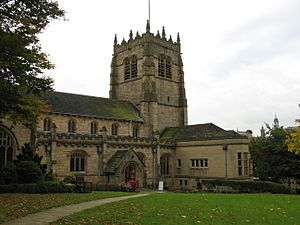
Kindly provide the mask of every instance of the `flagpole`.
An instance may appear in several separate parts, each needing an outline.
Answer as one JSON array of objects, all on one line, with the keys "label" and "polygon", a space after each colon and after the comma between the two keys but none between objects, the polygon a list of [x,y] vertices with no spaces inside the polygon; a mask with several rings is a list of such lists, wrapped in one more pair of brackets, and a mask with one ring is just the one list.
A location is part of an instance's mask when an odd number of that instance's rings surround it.
[{"label": "flagpole", "polygon": [[150,0],[148,0],[148,15],[149,25],[150,23]]}]

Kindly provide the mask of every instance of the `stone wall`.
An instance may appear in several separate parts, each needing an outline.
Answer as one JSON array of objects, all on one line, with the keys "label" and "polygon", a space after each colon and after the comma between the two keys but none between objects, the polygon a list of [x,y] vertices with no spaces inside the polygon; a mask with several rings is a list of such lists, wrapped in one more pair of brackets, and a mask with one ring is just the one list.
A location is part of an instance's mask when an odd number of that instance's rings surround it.
[{"label": "stone wall", "polygon": [[37,131],[43,131],[43,122],[44,118],[50,118],[53,124],[54,123],[55,123],[57,132],[68,132],[68,121],[72,119],[73,120],[75,120],[76,126],[76,130],[74,130],[78,133],[87,133],[85,134],[91,133],[91,124],[93,121],[97,122],[97,134],[100,134],[100,131],[102,127],[106,127],[108,136],[112,134],[112,124],[117,124],[118,126],[118,135],[123,136],[132,136],[132,128],[134,124],[138,125],[140,128],[142,132],[143,128],[143,124],[141,123],[137,123],[129,121],[115,120],[102,119],[85,117],[81,116],[64,115],[56,114],[50,114],[46,115],[42,115],[37,126]]},{"label": "stone wall", "polygon": [[[249,179],[251,174],[250,163],[249,166],[250,171],[249,171],[248,175],[238,175],[238,164],[237,153],[239,152],[243,153],[245,152],[249,154],[248,143],[249,145],[249,140],[245,139],[227,139],[223,140],[191,141],[183,141],[177,142],[176,153],[176,160],[181,160],[181,167],[176,167],[176,177],[179,179],[175,182],[179,185],[179,180],[190,180],[187,185],[196,184],[196,179],[206,178],[235,179]],[[208,159],[208,168],[192,168],[191,159]],[[227,151],[224,150],[224,145],[227,144]],[[226,175],[226,163],[227,165],[227,178]],[[227,161],[226,158],[226,152],[227,154]]]}]

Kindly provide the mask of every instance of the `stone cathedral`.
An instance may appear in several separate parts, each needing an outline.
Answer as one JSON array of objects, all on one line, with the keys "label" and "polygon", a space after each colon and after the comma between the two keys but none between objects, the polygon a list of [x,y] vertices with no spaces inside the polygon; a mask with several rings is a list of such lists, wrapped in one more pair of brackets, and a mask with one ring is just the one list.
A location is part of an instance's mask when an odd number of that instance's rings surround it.
[{"label": "stone cathedral", "polygon": [[251,175],[250,157],[248,148],[249,138],[230,130],[225,130],[212,123],[188,125],[184,77],[180,38],[179,33],[176,41],[166,37],[165,29],[155,34],[151,33],[148,21],[145,33],[133,35],[130,30],[129,39],[118,44],[117,36],[114,41],[111,66],[109,98],[105,98],[58,92],[49,92],[44,97],[50,107],[50,111],[40,117],[39,123],[34,132],[21,125],[11,127],[9,121],[3,120],[0,124],[0,166],[12,161],[25,143],[32,141],[37,147],[38,154],[43,156],[43,162],[61,179],[71,173],[83,176],[85,181],[97,184],[121,185],[131,179],[138,180],[141,187],[151,187],[156,188],[159,181],[164,181],[165,187],[196,187],[197,183],[204,179],[249,179]]}]

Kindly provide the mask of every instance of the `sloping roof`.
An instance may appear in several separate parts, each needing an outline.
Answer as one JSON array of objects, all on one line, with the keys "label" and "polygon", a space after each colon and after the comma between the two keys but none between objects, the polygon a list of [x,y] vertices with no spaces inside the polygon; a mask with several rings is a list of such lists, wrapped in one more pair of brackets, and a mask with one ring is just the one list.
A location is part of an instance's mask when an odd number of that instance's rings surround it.
[{"label": "sloping roof", "polygon": [[227,131],[219,127],[212,123],[205,123],[207,124],[202,124],[192,125],[181,127],[174,127],[166,128],[163,132],[161,136],[163,138],[167,138],[179,140],[193,140],[197,139],[199,140],[216,139],[235,138],[246,139],[247,137],[240,135],[234,131],[230,130],[231,131]]},{"label": "sloping roof", "polygon": [[66,93],[58,92],[49,92],[43,97],[48,101],[50,105],[50,109],[52,113],[56,113],[73,115],[84,116],[99,118],[111,119],[124,120],[132,121],[143,122],[143,119],[140,115],[138,108],[132,103],[127,101],[123,101],[105,98],[75,94]]},{"label": "sloping roof", "polygon": [[122,160],[128,153],[130,151],[126,150],[120,150],[116,151],[114,155],[110,158],[105,169],[105,173],[115,173],[115,172]]}]

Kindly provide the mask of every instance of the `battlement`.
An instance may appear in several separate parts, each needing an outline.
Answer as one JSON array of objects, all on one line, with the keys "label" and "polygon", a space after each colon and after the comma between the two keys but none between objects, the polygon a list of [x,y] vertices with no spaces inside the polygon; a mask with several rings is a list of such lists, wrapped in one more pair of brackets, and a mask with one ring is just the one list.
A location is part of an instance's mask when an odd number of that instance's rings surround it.
[{"label": "battlement", "polygon": [[45,145],[49,144],[55,140],[58,146],[63,145],[69,145],[84,146],[84,147],[88,146],[99,145],[105,143],[109,145],[120,145],[120,144],[128,146],[140,146],[149,147],[158,145],[167,147],[171,147],[175,146],[175,141],[168,139],[163,139],[144,137],[120,136],[106,136],[104,139],[102,135],[94,134],[80,133],[56,132],[58,133],[45,132],[39,131],[35,135],[38,145]]},{"label": "battlement", "polygon": [[171,34],[167,40],[165,29],[163,26],[162,31],[162,35],[158,30],[156,35],[150,32],[150,26],[148,21],[147,20],[146,32],[141,35],[140,35],[137,31],[135,37],[133,37],[133,33],[130,29],[129,38],[126,42],[124,37],[120,44],[117,39],[117,35],[115,35],[114,44],[114,53],[119,53],[124,51],[131,50],[131,49],[144,44],[145,43],[150,43],[158,45],[171,50],[173,51],[180,52],[180,37],[178,32],[177,36],[177,40],[175,43],[173,40]]}]

